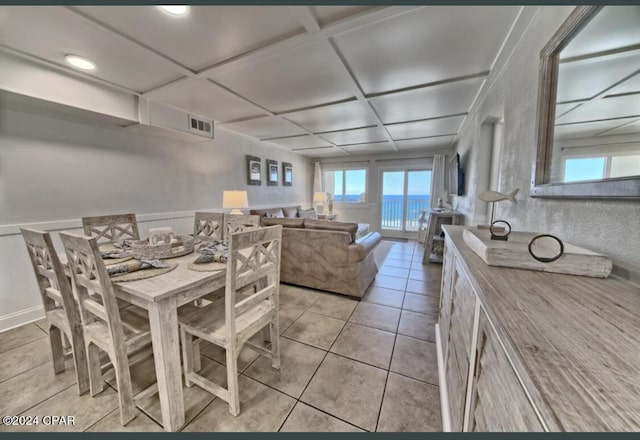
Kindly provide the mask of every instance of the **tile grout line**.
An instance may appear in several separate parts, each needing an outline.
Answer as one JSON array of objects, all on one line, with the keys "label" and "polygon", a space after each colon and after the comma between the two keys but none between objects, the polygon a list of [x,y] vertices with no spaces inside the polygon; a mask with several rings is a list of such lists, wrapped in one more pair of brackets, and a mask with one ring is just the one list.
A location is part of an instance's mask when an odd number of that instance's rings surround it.
[{"label": "tile grout line", "polygon": [[[205,411],[218,399],[217,395],[213,400],[203,407],[203,409],[197,413],[194,417],[179,430],[181,432],[188,426],[195,421]],[[319,294],[316,299],[307,306],[304,310],[287,328],[291,327],[295,322],[314,305],[320,297]],[[241,371],[243,372],[239,372],[239,375],[244,375],[244,371],[250,368],[261,356],[260,354]],[[226,366],[215,360],[210,358],[205,354],[201,354],[201,356],[204,356],[211,361],[212,361],[224,366],[226,370]],[[285,419],[286,422],[295,405],[295,403],[291,410]],[[245,376],[262,384],[263,383],[254,379],[249,376],[245,375]],[[284,337],[281,333],[277,337]],[[280,393],[282,391],[276,390]],[[286,329],[281,332],[287,331]],[[285,392],[284,394],[288,396]],[[280,291],[279,294],[280,297]]]},{"label": "tile grout line", "polygon": [[[299,398],[294,406],[295,407],[302,397],[315,377],[315,376],[325,360],[329,353],[329,351],[333,346],[335,342],[343,332],[345,326],[348,321],[345,321],[340,331],[334,340],[325,353],[322,359],[318,364],[312,375],[300,394]],[[290,415],[293,411],[293,407],[278,429],[278,432],[280,432],[282,428],[287,421]],[[347,319],[351,319],[350,318],[357,307],[356,305],[352,311]],[[324,316],[323,314],[319,316]]]}]

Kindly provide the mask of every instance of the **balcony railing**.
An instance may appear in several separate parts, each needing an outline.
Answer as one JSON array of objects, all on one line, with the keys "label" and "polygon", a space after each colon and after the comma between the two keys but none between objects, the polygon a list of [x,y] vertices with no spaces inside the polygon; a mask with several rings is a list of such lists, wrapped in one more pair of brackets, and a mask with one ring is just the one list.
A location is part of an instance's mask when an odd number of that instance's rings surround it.
[{"label": "balcony railing", "polygon": [[[389,229],[402,230],[402,221],[403,199],[383,199],[382,204],[382,210],[381,227],[384,229]],[[428,209],[430,204],[430,198],[426,197],[422,199],[413,198],[407,201],[407,210],[405,230],[410,231],[418,231],[420,211]]]}]

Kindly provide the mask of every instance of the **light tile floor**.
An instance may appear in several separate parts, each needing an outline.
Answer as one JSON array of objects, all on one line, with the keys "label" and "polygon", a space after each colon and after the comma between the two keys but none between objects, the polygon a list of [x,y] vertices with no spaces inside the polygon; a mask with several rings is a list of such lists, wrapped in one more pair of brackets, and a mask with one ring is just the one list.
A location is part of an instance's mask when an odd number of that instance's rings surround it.
[{"label": "light tile floor", "polygon": [[[196,387],[185,389],[186,431],[441,431],[441,417],[434,326],[437,319],[441,265],[422,265],[422,246],[411,241],[406,243],[394,242],[374,282],[361,301],[339,295],[283,284],[281,288],[281,371],[272,369],[269,360],[248,348],[243,349],[239,360],[241,400],[241,415],[235,418],[229,414],[227,404]],[[120,424],[117,396],[113,382],[95,398],[77,395],[73,367],[69,359],[66,372],[54,376],[43,322],[36,322],[0,334],[0,415],[72,415],[76,417],[75,426],[59,426],[54,430],[97,431],[161,431],[159,402],[156,395],[141,402],[136,418],[125,427]],[[221,349],[208,345],[202,348],[204,375],[225,384],[224,354]],[[155,376],[151,358],[131,369],[135,392],[144,389]],[[18,429],[52,431],[53,427],[40,425]],[[17,429],[0,425],[0,430]]]}]

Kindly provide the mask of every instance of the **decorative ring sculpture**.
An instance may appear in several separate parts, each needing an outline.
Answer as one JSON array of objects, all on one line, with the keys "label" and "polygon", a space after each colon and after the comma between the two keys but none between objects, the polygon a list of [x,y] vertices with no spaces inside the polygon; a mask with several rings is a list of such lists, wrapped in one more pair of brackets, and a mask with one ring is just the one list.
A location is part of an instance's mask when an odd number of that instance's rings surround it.
[{"label": "decorative ring sculpture", "polygon": [[[562,241],[555,236],[548,234],[541,234],[536,236],[531,239],[528,245],[528,250],[532,257],[536,260],[545,263],[549,263],[558,260],[564,253],[564,245]],[[560,247],[559,253],[552,257],[542,257],[535,255],[532,249],[533,243],[537,240],[544,237],[551,238],[557,241]]]},{"label": "decorative ring sculpture", "polygon": [[[497,220],[493,222],[492,222],[489,229],[491,234],[491,239],[494,240],[498,240],[507,241],[510,234],[512,230],[511,226],[507,221],[501,220]],[[499,232],[495,229],[494,230],[494,225],[499,224],[497,223],[502,223],[506,225],[508,229],[507,228],[506,233],[499,235],[495,232]]]}]

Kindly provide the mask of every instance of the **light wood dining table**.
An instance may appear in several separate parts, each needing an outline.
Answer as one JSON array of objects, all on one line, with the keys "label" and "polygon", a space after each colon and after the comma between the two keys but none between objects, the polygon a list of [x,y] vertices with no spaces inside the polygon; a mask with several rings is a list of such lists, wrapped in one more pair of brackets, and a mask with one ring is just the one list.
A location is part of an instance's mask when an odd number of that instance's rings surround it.
[{"label": "light wood dining table", "polygon": [[[142,308],[148,311],[152,344],[162,418],[162,425],[166,431],[175,432],[184,425],[185,419],[178,319],[178,308],[195,300],[224,286],[226,279],[226,270],[211,272],[203,272],[189,269],[188,265],[195,260],[197,254],[192,253],[181,257],[164,260],[170,263],[178,263],[177,267],[170,272],[150,278],[134,281],[112,283],[116,297]],[[66,267],[66,256],[61,254],[60,259]]]},{"label": "light wood dining table", "polygon": [[142,280],[126,282],[113,282],[114,291],[117,297],[142,308],[148,311],[154,358],[157,379],[163,426],[166,431],[174,432],[181,428],[185,422],[178,317],[178,308],[220,288],[225,286],[226,270],[211,272],[200,272],[188,268],[189,263],[193,262],[197,254],[194,253],[165,261],[179,264],[174,270],[158,276]]}]

